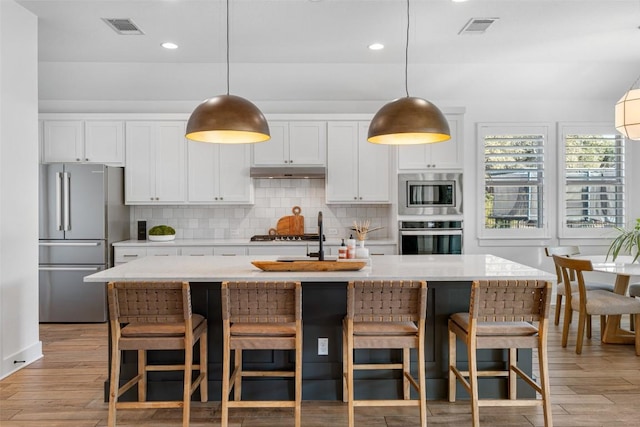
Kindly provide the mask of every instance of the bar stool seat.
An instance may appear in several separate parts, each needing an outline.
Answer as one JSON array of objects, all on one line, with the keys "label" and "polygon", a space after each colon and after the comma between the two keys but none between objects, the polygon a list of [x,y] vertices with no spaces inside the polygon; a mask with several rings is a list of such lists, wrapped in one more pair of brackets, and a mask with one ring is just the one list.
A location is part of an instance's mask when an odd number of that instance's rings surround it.
[{"label": "bar stool seat", "polygon": [[[424,348],[427,292],[426,281],[353,281],[348,283],[347,298],[347,314],[343,322],[343,398],[348,404],[348,426],[353,427],[355,422],[354,408],[362,406],[418,406],[420,410],[420,418],[421,426],[426,427],[426,385]],[[401,370],[403,382],[403,399],[383,399],[373,400],[355,399],[354,384],[354,370]],[[358,349],[402,349],[402,363],[354,363],[354,351]],[[410,371],[410,349],[416,349],[418,362],[418,379],[414,378]],[[411,400],[410,391],[411,385],[418,391],[418,399]]]},{"label": "bar stool seat", "polygon": [[[202,315],[192,314],[190,288],[188,282],[113,282],[108,284],[108,295],[111,343],[110,390],[109,394],[108,427],[116,426],[116,409],[182,408],[183,412],[182,423],[183,427],[189,426],[191,395],[200,387],[200,400],[205,403],[208,399],[207,374],[207,321]],[[182,401],[146,401],[147,373],[153,371],[177,371],[184,371]],[[122,350],[137,350],[138,370],[137,375],[120,387],[120,370],[121,354]],[[184,350],[184,362],[177,364],[156,364],[148,365],[146,354],[147,350]],[[119,402],[119,397],[128,390],[137,385],[138,391],[138,402]],[[198,341],[200,346],[199,363],[193,362],[193,347]],[[192,370],[200,371],[196,379],[192,380]]]},{"label": "bar stool seat", "polygon": [[[289,407],[294,408],[294,422],[296,427],[301,426],[302,374],[302,291],[300,282],[236,282],[228,281],[221,284],[223,332],[223,357],[221,419],[221,427],[228,427],[229,408],[240,408]],[[279,400],[241,401],[242,381],[243,377],[294,377],[294,400]],[[295,365],[293,370],[261,371],[243,369],[243,350],[295,350]],[[231,366],[231,354],[232,350],[234,354],[233,370]],[[233,390],[234,398],[230,401],[230,394]]]}]

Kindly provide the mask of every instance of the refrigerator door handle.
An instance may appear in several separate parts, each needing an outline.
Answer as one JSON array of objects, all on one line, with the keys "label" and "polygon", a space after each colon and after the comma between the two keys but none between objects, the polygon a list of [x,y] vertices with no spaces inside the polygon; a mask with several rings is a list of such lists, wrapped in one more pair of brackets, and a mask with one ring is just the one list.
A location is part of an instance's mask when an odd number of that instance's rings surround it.
[{"label": "refrigerator door handle", "polygon": [[62,202],[63,210],[63,231],[71,231],[70,216],[70,176],[68,172],[63,172],[63,204]]},{"label": "refrigerator door handle", "polygon": [[39,246],[44,246],[59,247],[63,246],[70,247],[91,247],[100,246],[102,242],[41,242],[40,241]]},{"label": "refrigerator door handle", "polygon": [[56,171],[55,182],[55,186],[56,194],[55,198],[56,202],[55,212],[56,220],[56,225],[58,230],[63,230],[62,219],[62,188],[61,190],[62,184],[62,173]]},{"label": "refrigerator door handle", "polygon": [[41,271],[90,271],[94,272],[99,271],[102,269],[99,267],[39,267],[38,270]]}]

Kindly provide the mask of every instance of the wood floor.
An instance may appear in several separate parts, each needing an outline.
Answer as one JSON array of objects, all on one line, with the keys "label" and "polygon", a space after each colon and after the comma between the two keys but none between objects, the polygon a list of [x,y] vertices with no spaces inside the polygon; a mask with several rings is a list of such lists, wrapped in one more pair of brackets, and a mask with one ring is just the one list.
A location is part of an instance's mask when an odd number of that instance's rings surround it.
[{"label": "wood floor", "polygon": [[[45,357],[0,382],[0,426],[5,427],[85,427],[106,425],[107,406],[103,399],[102,387],[106,376],[107,354],[106,342],[107,333],[106,324],[68,325],[42,324],[41,333]],[[602,345],[598,339],[587,340],[581,356],[574,354],[575,329],[567,349],[560,347],[560,328],[552,327],[549,343],[554,426],[640,426],[640,357],[636,357],[632,345]],[[385,408],[356,408],[356,424],[369,427],[400,427],[417,426],[419,422],[417,408]],[[481,408],[481,425],[486,427],[505,426],[543,426],[541,408]],[[346,405],[340,402],[304,402],[302,415],[304,427],[327,426],[347,426]],[[292,409],[272,410],[233,410],[230,424],[234,427],[280,427],[293,425]],[[147,426],[159,427],[180,425],[180,411],[169,409],[118,411],[118,426]],[[432,426],[464,426],[470,424],[470,408],[466,400],[452,404],[442,401],[428,401],[428,423]],[[220,424],[220,402],[194,403],[191,426],[215,426]],[[599,336],[596,325],[594,320],[594,338]]]}]

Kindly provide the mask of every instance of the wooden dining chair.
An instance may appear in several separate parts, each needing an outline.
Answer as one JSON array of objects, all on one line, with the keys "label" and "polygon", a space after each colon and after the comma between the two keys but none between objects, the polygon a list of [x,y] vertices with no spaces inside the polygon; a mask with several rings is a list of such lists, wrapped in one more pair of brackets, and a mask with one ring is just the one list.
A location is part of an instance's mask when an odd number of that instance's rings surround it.
[{"label": "wooden dining chair", "polygon": [[[302,289],[300,282],[239,282],[225,281],[221,285],[223,336],[223,346],[221,426],[228,427],[229,408],[258,408],[271,407],[280,408],[287,407],[294,408],[294,422],[296,427],[301,426],[302,374]],[[242,381],[243,377],[294,377],[294,400],[241,401]],[[243,350],[295,350],[295,365],[293,370],[261,371],[243,369]],[[231,351],[234,352],[233,371],[231,367]],[[229,394],[234,391],[234,400],[229,400]]]},{"label": "wooden dining chair", "polygon": [[[581,355],[586,321],[587,316],[594,315],[599,315],[601,320],[601,339],[606,325],[606,316],[613,315],[634,314],[636,331],[635,336],[636,355],[640,356],[640,335],[638,331],[640,327],[640,316],[636,315],[640,313],[640,300],[612,292],[600,290],[586,290],[583,272],[593,271],[591,260],[575,259],[553,255],[554,261],[561,269],[567,297],[567,305],[571,310],[579,313],[576,347],[576,353]],[[568,339],[570,316],[565,315],[562,338],[562,346],[566,347]],[[577,291],[573,292],[569,284],[569,278],[573,273],[576,277],[578,285]]]},{"label": "wooden dining chair", "polygon": [[[559,325],[560,315],[562,308],[563,297],[565,297],[565,287],[563,284],[563,278],[560,268],[554,263],[557,278],[555,316],[554,321],[555,325]],[[551,258],[555,255],[569,257],[575,256],[580,254],[579,246],[558,246],[556,247],[545,247],[545,252],[546,256]],[[585,285],[588,290],[599,289],[613,292],[614,288],[613,284],[590,282],[585,282]],[[571,287],[573,291],[577,291],[577,283],[574,276],[570,276]],[[588,327],[588,337],[591,337],[591,319],[589,318],[587,323]],[[569,310],[565,310],[565,314],[571,311]]]},{"label": "wooden dining chair", "polygon": [[[547,342],[548,318],[552,288],[551,282],[532,280],[483,280],[472,282],[469,313],[457,313],[450,316],[448,324],[449,336],[449,402],[456,402],[456,385],[458,379],[471,397],[472,426],[479,427],[479,406],[543,406],[545,427],[552,427],[551,403],[547,351]],[[508,387],[509,399],[479,399],[478,386],[478,377],[508,377]],[[508,363],[505,370],[478,370],[476,352],[480,349],[508,349]],[[517,365],[517,351],[521,348],[538,349],[539,375],[539,385]],[[526,399],[517,400],[517,382],[518,376],[541,395],[541,399]],[[468,371],[462,371],[457,366],[456,337],[466,344],[468,357]],[[530,322],[538,322],[536,326]]]},{"label": "wooden dining chair", "polygon": [[[366,281],[349,281],[347,292],[347,313],[343,323],[343,400],[348,401],[348,426],[353,427],[355,422],[354,408],[366,406],[418,406],[420,413],[420,426],[427,427],[425,356],[424,351],[427,296],[427,285],[425,281]],[[356,399],[354,388],[354,374],[355,370],[402,370],[403,399]],[[354,363],[354,351],[359,349],[402,349],[402,359],[401,363]],[[411,348],[417,351],[418,376],[417,381],[410,372],[410,358]],[[418,391],[418,399],[410,400],[411,385]]]},{"label": "wooden dining chair", "polygon": [[[182,408],[182,427],[189,427],[191,395],[200,387],[200,400],[205,403],[208,399],[207,376],[207,321],[202,315],[192,314],[190,289],[188,282],[110,282],[108,286],[109,317],[111,333],[111,350],[110,383],[108,414],[108,427],[116,426],[116,409],[137,409]],[[147,372],[164,372],[177,370],[184,371],[182,401],[146,401]],[[120,372],[121,352],[126,350],[136,350],[138,359],[138,372],[135,376],[120,387]],[[184,361],[175,365],[163,364],[147,364],[147,350],[184,350]],[[118,397],[137,384],[138,402],[120,402]],[[200,346],[199,363],[193,361],[193,347],[198,341]],[[192,381],[192,370],[199,370],[199,375]]]}]

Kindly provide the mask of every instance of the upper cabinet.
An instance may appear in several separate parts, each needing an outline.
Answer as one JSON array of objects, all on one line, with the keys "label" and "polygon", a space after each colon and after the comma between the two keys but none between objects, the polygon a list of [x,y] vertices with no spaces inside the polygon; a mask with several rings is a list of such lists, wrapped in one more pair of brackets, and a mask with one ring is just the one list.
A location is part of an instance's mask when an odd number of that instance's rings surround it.
[{"label": "upper cabinet", "polygon": [[106,164],[113,166],[124,166],[124,133],[122,121],[107,121],[97,120],[93,121],[71,120],[57,120],[53,121],[45,121],[43,126],[42,151],[42,163],[56,163],[65,162]]},{"label": "upper cabinet", "polygon": [[367,135],[369,122],[359,121],[336,121],[328,123],[328,134],[326,196],[327,203],[390,203],[390,150],[389,146],[367,143]]},{"label": "upper cabinet", "polygon": [[269,125],[271,136],[271,140],[253,145],[253,165],[258,166],[324,166],[326,162],[326,146],[327,142],[326,121],[270,121]]},{"label": "upper cabinet", "polygon": [[133,121],[126,123],[126,155],[127,161],[125,171],[125,196],[127,204],[169,204],[185,202],[185,185],[186,181],[185,162],[186,143],[184,121]]},{"label": "upper cabinet", "polygon": [[213,144],[193,141],[189,141],[187,146],[188,154],[188,202],[195,203],[220,204],[253,204],[253,190],[252,181],[249,175],[250,161],[250,144]]},{"label": "upper cabinet", "polygon": [[398,170],[404,170],[460,169],[463,168],[463,145],[461,136],[462,126],[460,116],[447,116],[451,134],[451,139],[447,141],[438,143],[417,145],[403,146],[398,146]]}]

